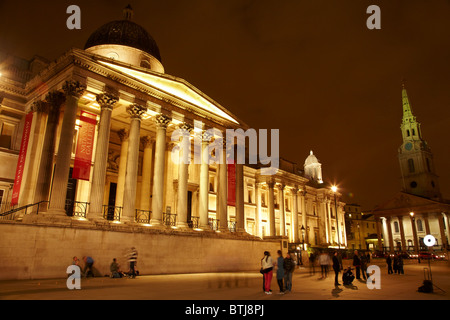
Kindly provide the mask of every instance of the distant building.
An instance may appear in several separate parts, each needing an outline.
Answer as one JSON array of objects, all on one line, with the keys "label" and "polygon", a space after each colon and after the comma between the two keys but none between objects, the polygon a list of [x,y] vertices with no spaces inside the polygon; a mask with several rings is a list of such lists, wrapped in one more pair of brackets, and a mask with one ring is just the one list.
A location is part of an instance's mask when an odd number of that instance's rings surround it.
[{"label": "distant building", "polygon": [[348,249],[359,249],[368,250],[372,251],[377,250],[377,235],[375,219],[373,215],[369,213],[365,213],[361,211],[360,205],[356,204],[346,204],[344,207],[345,215],[345,219],[347,234]]},{"label": "distant building", "polygon": [[432,151],[423,137],[420,124],[413,114],[406,90],[403,86],[402,95],[403,118],[401,128],[403,142],[398,151],[398,156],[400,167],[402,190],[390,199],[376,206],[373,211],[378,227],[378,241],[379,247],[387,251],[412,251],[429,250],[424,243],[425,235],[432,235],[436,240],[434,250],[448,251],[450,201],[443,198],[440,191],[438,178],[434,164]]}]

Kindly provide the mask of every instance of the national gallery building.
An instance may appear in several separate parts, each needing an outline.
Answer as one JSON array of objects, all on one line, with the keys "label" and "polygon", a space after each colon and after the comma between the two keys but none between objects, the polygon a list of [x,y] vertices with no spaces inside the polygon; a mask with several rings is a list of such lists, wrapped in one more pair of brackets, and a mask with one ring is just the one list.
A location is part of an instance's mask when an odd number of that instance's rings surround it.
[{"label": "national gallery building", "polygon": [[[0,274],[14,278],[55,277],[66,271],[55,268],[69,265],[73,256],[93,255],[99,273],[105,273],[113,257],[120,259],[127,248],[135,246],[140,254],[138,265],[142,273],[160,273],[257,270],[263,252],[268,249],[275,255],[277,249],[288,250],[288,242],[304,249],[311,246],[346,247],[346,237],[343,206],[339,193],[323,183],[321,165],[312,151],[302,166],[280,158],[273,174],[266,174],[264,165],[208,161],[228,156],[224,137],[227,129],[247,131],[248,126],[225,108],[187,81],[165,73],[158,47],[153,38],[139,25],[131,21],[132,11],[127,8],[124,19],[107,23],[91,34],[83,49],[71,49],[52,63],[38,56],[29,61],[0,52],[0,251],[5,258],[0,264]],[[180,257],[186,259],[192,267],[186,270],[171,263]],[[187,139],[173,139],[177,130],[188,134]],[[227,264],[216,262],[224,256],[228,256]],[[171,266],[159,270],[161,264]],[[187,157],[190,161],[176,161]]]}]

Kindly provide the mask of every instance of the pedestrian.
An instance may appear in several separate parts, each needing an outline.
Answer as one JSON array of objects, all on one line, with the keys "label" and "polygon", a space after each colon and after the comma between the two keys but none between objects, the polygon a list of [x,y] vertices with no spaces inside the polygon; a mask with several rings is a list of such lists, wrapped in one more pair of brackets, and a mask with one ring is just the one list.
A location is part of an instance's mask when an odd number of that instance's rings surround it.
[{"label": "pedestrian", "polygon": [[403,258],[400,254],[398,257],[398,263],[397,261],[398,269],[398,274],[404,274],[403,263]]},{"label": "pedestrian", "polygon": [[344,286],[345,285],[351,285],[355,277],[352,272],[351,269],[352,271],[351,267],[347,267],[349,268],[345,270],[345,271],[342,278]]},{"label": "pedestrian", "polygon": [[113,262],[110,265],[110,273],[111,271],[110,277],[113,278],[121,278],[120,269],[120,267],[116,260],[116,258],[113,258]]},{"label": "pedestrian", "polygon": [[356,279],[360,279],[360,275],[361,261],[357,250],[354,251],[353,260],[353,265],[355,268],[356,275]]},{"label": "pedestrian", "polygon": [[93,269],[94,260],[92,257],[88,256],[84,256],[83,259],[83,260],[85,263],[85,267],[83,271],[83,272],[86,278],[87,277],[90,275],[93,277],[94,277]]},{"label": "pedestrian", "polygon": [[314,253],[311,253],[309,257],[310,274],[315,274],[315,261],[316,257]]},{"label": "pedestrian", "polygon": [[280,291],[279,294],[284,294],[285,292],[283,284],[284,274],[284,260],[282,256],[282,251],[280,250],[277,251],[278,256],[276,264],[277,266],[277,274],[276,274],[278,286]]},{"label": "pedestrian", "polygon": [[369,251],[367,254],[367,263],[370,263],[371,257],[371,255]]},{"label": "pedestrian", "polygon": [[395,254],[393,260],[393,269],[395,274],[399,273],[398,266],[398,258],[397,254]]},{"label": "pedestrian", "polygon": [[74,265],[79,266],[80,262],[80,260],[76,257],[78,256],[74,256],[73,258],[72,265]]},{"label": "pedestrian", "polygon": [[322,277],[323,278],[327,278],[328,266],[330,264],[330,260],[328,254],[324,252],[322,252],[319,257],[319,263],[321,267]]},{"label": "pedestrian", "polygon": [[338,277],[341,269],[341,265],[338,258],[338,254],[337,250],[334,254],[332,259],[333,263],[333,269],[335,273],[335,286],[341,285],[340,284],[338,281]]},{"label": "pedestrian", "polygon": [[367,270],[367,257],[363,252],[360,257],[361,267],[361,271],[363,279],[366,280]]},{"label": "pedestrian", "polygon": [[128,254],[129,269],[130,267],[129,273],[129,277],[131,278],[135,278],[136,276],[136,268],[138,253],[134,246],[133,246]]},{"label": "pedestrian", "polygon": [[295,263],[290,254],[288,252],[284,260],[284,271],[285,275],[284,277],[286,290],[287,292],[291,292],[292,288],[292,277],[293,273],[295,270]]},{"label": "pedestrian", "polygon": [[271,284],[273,273],[273,260],[270,254],[270,252],[266,251],[265,250],[264,255],[264,256],[261,260],[261,272],[263,275],[263,289],[266,294],[272,294],[271,288]]},{"label": "pedestrian", "polygon": [[392,260],[390,254],[388,254],[386,258],[386,261],[388,269],[388,274],[392,274],[393,273],[392,264]]}]

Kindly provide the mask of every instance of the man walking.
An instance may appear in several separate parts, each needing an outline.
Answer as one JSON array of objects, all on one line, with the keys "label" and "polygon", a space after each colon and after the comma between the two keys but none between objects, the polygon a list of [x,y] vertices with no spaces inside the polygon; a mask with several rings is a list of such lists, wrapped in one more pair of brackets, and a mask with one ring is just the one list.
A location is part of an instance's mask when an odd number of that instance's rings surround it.
[{"label": "man walking", "polygon": [[137,258],[138,254],[136,249],[134,248],[136,247],[132,247],[130,252],[128,256],[129,266],[130,266],[129,277],[131,278],[135,278],[136,276],[136,272],[135,268],[137,263]]}]

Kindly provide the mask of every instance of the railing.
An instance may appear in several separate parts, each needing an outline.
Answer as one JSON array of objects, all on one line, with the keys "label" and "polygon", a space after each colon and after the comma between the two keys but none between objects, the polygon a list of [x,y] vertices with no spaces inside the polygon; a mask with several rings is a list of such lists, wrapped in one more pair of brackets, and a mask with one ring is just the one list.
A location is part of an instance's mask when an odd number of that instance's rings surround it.
[{"label": "railing", "polygon": [[67,216],[73,217],[86,218],[87,214],[87,210],[89,203],[87,202],[83,202],[70,200],[66,199],[65,209],[66,211]]},{"label": "railing", "polygon": [[148,210],[144,210],[136,209],[135,217],[135,221],[138,223],[146,224],[150,224],[151,213],[152,212]]},{"label": "railing", "polygon": [[219,226],[219,220],[217,219],[212,218],[208,218],[208,224],[211,229],[211,230],[216,231],[218,230]]},{"label": "railing", "polygon": [[199,228],[199,219],[201,218],[197,217],[191,217],[191,220],[188,221],[188,226],[191,228],[195,229]]},{"label": "railing", "polygon": [[104,219],[111,221],[120,221],[121,216],[123,207],[113,206],[108,205],[104,205],[103,208],[103,215]]},{"label": "railing", "polygon": [[163,224],[167,226],[175,226],[176,224],[176,219],[177,215],[175,214],[167,213],[163,213],[162,220],[163,218]]},{"label": "railing", "polygon": [[[36,214],[40,213],[38,212],[47,206],[48,206],[49,201],[43,201],[36,203],[14,208],[14,206],[6,206],[2,208],[2,212],[0,214],[0,219],[3,220],[13,220],[19,215],[23,212],[23,216],[31,212],[35,212]],[[32,210],[36,208],[36,211]]]},{"label": "railing", "polygon": [[228,228],[230,232],[236,232],[236,222],[234,221],[228,221]]}]

